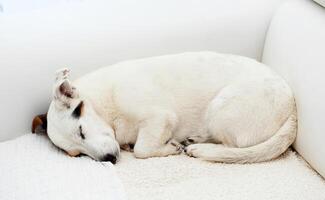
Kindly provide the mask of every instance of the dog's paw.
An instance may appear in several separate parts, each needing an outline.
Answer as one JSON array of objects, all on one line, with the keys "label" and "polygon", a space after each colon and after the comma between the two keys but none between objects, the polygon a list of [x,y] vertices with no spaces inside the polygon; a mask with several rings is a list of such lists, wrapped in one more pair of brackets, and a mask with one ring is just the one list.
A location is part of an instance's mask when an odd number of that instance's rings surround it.
[{"label": "dog's paw", "polygon": [[134,152],[134,144],[124,144],[120,146],[121,149],[125,151],[132,152]]},{"label": "dog's paw", "polygon": [[56,71],[56,81],[67,79],[69,78],[70,73],[70,69],[66,68],[63,68]]},{"label": "dog's paw", "polygon": [[183,151],[184,147],[182,144],[174,140],[170,141],[170,144],[175,147],[177,152],[181,153]]},{"label": "dog's paw", "polygon": [[195,140],[191,137],[186,138],[184,141],[181,142],[182,145],[187,146],[195,143]]},{"label": "dog's paw", "polygon": [[184,146],[178,142],[174,140],[170,140],[166,145],[166,149],[165,147],[166,153],[168,155],[174,155],[181,154],[183,152],[184,148]]},{"label": "dog's paw", "polygon": [[[184,151],[188,156],[198,158],[203,158],[211,154],[211,149],[210,144],[192,144],[192,145],[185,147]],[[211,144],[212,145],[214,145],[215,144]]]},{"label": "dog's paw", "polygon": [[197,149],[194,144],[190,145],[189,145],[185,147],[184,151],[187,155],[191,157],[195,157],[195,152]]},{"label": "dog's paw", "polygon": [[186,146],[197,143],[201,143],[205,141],[204,138],[203,138],[200,136],[192,136],[185,139],[185,140],[180,143],[185,146]]}]

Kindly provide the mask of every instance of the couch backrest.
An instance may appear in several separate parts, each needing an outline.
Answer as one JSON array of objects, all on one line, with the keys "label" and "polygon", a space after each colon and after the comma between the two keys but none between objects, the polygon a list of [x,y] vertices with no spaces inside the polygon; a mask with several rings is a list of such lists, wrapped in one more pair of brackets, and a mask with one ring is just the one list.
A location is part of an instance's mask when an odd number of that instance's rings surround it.
[{"label": "couch backrest", "polygon": [[[16,12],[14,7],[7,9],[6,5],[15,7],[15,1],[3,1],[3,13],[0,12],[0,68],[0,141],[18,136],[29,131],[32,117],[37,114],[46,112],[50,100],[51,86],[55,70],[62,67],[70,67],[75,77],[102,66],[108,65],[121,60],[187,51],[210,50],[245,55],[253,58],[260,59],[263,47],[266,31],[273,12],[277,5],[284,0],[261,0],[219,1],[211,0],[203,1],[174,0],[102,1],[70,1],[66,4],[55,5],[54,1],[45,1],[35,10],[20,10]],[[51,2],[50,6],[46,6],[45,2]],[[35,2],[35,0],[29,0],[28,4]],[[31,5],[23,8],[30,9]],[[10,11],[9,15],[6,10]]]},{"label": "couch backrest", "polygon": [[271,23],[267,36],[262,61],[271,66],[283,76],[287,79],[294,91],[298,108],[298,135],[294,146],[299,153],[320,173],[325,177],[325,95],[325,8],[310,0],[289,0],[278,9]]}]

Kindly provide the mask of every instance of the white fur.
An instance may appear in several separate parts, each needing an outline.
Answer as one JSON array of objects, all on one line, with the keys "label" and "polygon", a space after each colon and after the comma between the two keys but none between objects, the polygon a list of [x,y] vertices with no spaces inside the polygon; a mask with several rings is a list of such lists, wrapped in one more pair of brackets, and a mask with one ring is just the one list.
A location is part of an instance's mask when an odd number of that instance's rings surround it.
[{"label": "white fur", "polygon": [[[181,153],[179,142],[185,141],[187,154],[207,160],[240,163],[265,161],[276,157],[285,151],[294,141],[296,133],[295,104],[293,95],[289,87],[284,80],[262,64],[251,59],[239,56],[219,54],[210,52],[196,52],[163,56],[124,62],[100,69],[84,76],[72,83],[78,93],[72,100],[78,102],[82,100],[88,102],[85,106],[85,111],[95,109],[93,113],[86,115],[89,119],[100,118],[106,123],[106,128],[114,131],[116,141],[121,145],[135,143],[134,153],[136,157],[143,158],[155,156],[164,156]],[[50,126],[58,121],[58,109],[53,108],[58,104],[55,99],[48,114],[49,135],[54,141],[56,137],[62,137],[63,130],[69,127],[75,127],[79,120],[70,121],[64,125]],[[85,147],[79,143],[62,140],[56,142],[62,146],[67,143],[79,151],[87,154]],[[95,151],[112,153],[102,145],[92,144]],[[92,120],[92,124],[86,125],[94,127],[105,127]],[[92,132],[93,137],[98,137],[98,133]],[[63,109],[62,113],[66,113],[67,109]]]}]

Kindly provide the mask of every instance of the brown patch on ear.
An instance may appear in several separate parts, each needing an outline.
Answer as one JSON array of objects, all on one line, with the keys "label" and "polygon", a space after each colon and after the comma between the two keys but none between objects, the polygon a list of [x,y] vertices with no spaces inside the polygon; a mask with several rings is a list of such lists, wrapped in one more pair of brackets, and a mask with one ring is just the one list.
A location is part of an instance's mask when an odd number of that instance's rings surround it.
[{"label": "brown patch on ear", "polygon": [[31,129],[32,133],[47,133],[47,114],[41,114],[43,115],[39,115],[35,117],[34,118],[32,122],[32,126]]},{"label": "brown patch on ear", "polygon": [[71,88],[68,82],[64,81],[59,87],[59,90],[61,94],[69,98],[73,98],[73,92],[74,88]]}]

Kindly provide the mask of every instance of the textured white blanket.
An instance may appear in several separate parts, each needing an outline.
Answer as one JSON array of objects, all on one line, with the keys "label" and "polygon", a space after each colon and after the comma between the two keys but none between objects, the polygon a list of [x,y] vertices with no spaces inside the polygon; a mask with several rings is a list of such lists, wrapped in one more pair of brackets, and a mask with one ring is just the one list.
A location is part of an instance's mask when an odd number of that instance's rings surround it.
[{"label": "textured white blanket", "polygon": [[160,158],[152,158],[144,160],[136,159],[129,153],[123,153],[121,162],[116,165],[117,171],[124,184],[125,188],[130,200],[181,200],[252,200],[256,199],[271,200],[325,200],[325,181],[319,176],[294,152],[290,150],[279,159],[269,162],[243,165],[231,164],[211,163],[188,157],[183,155]]},{"label": "textured white blanket", "polygon": [[125,193],[117,174],[123,182],[129,200],[166,200],[181,199],[190,200],[194,199],[209,200],[253,199],[320,200],[325,200],[325,182],[294,152],[290,150],[279,159],[270,162],[243,165],[212,163],[203,161],[183,155],[160,158],[140,159],[135,159],[131,153],[123,152],[121,161],[114,168],[112,164],[96,162],[86,157],[73,158],[68,156],[52,145],[46,137],[28,134],[14,140],[0,143],[0,200],[24,200],[28,199],[39,200],[116,200],[125,199]]},{"label": "textured white blanket", "polygon": [[71,158],[53,146],[45,136],[28,134],[14,140],[0,143],[0,199],[3,200],[121,200],[126,199],[124,190],[112,164],[110,163],[100,163],[86,157]]}]

